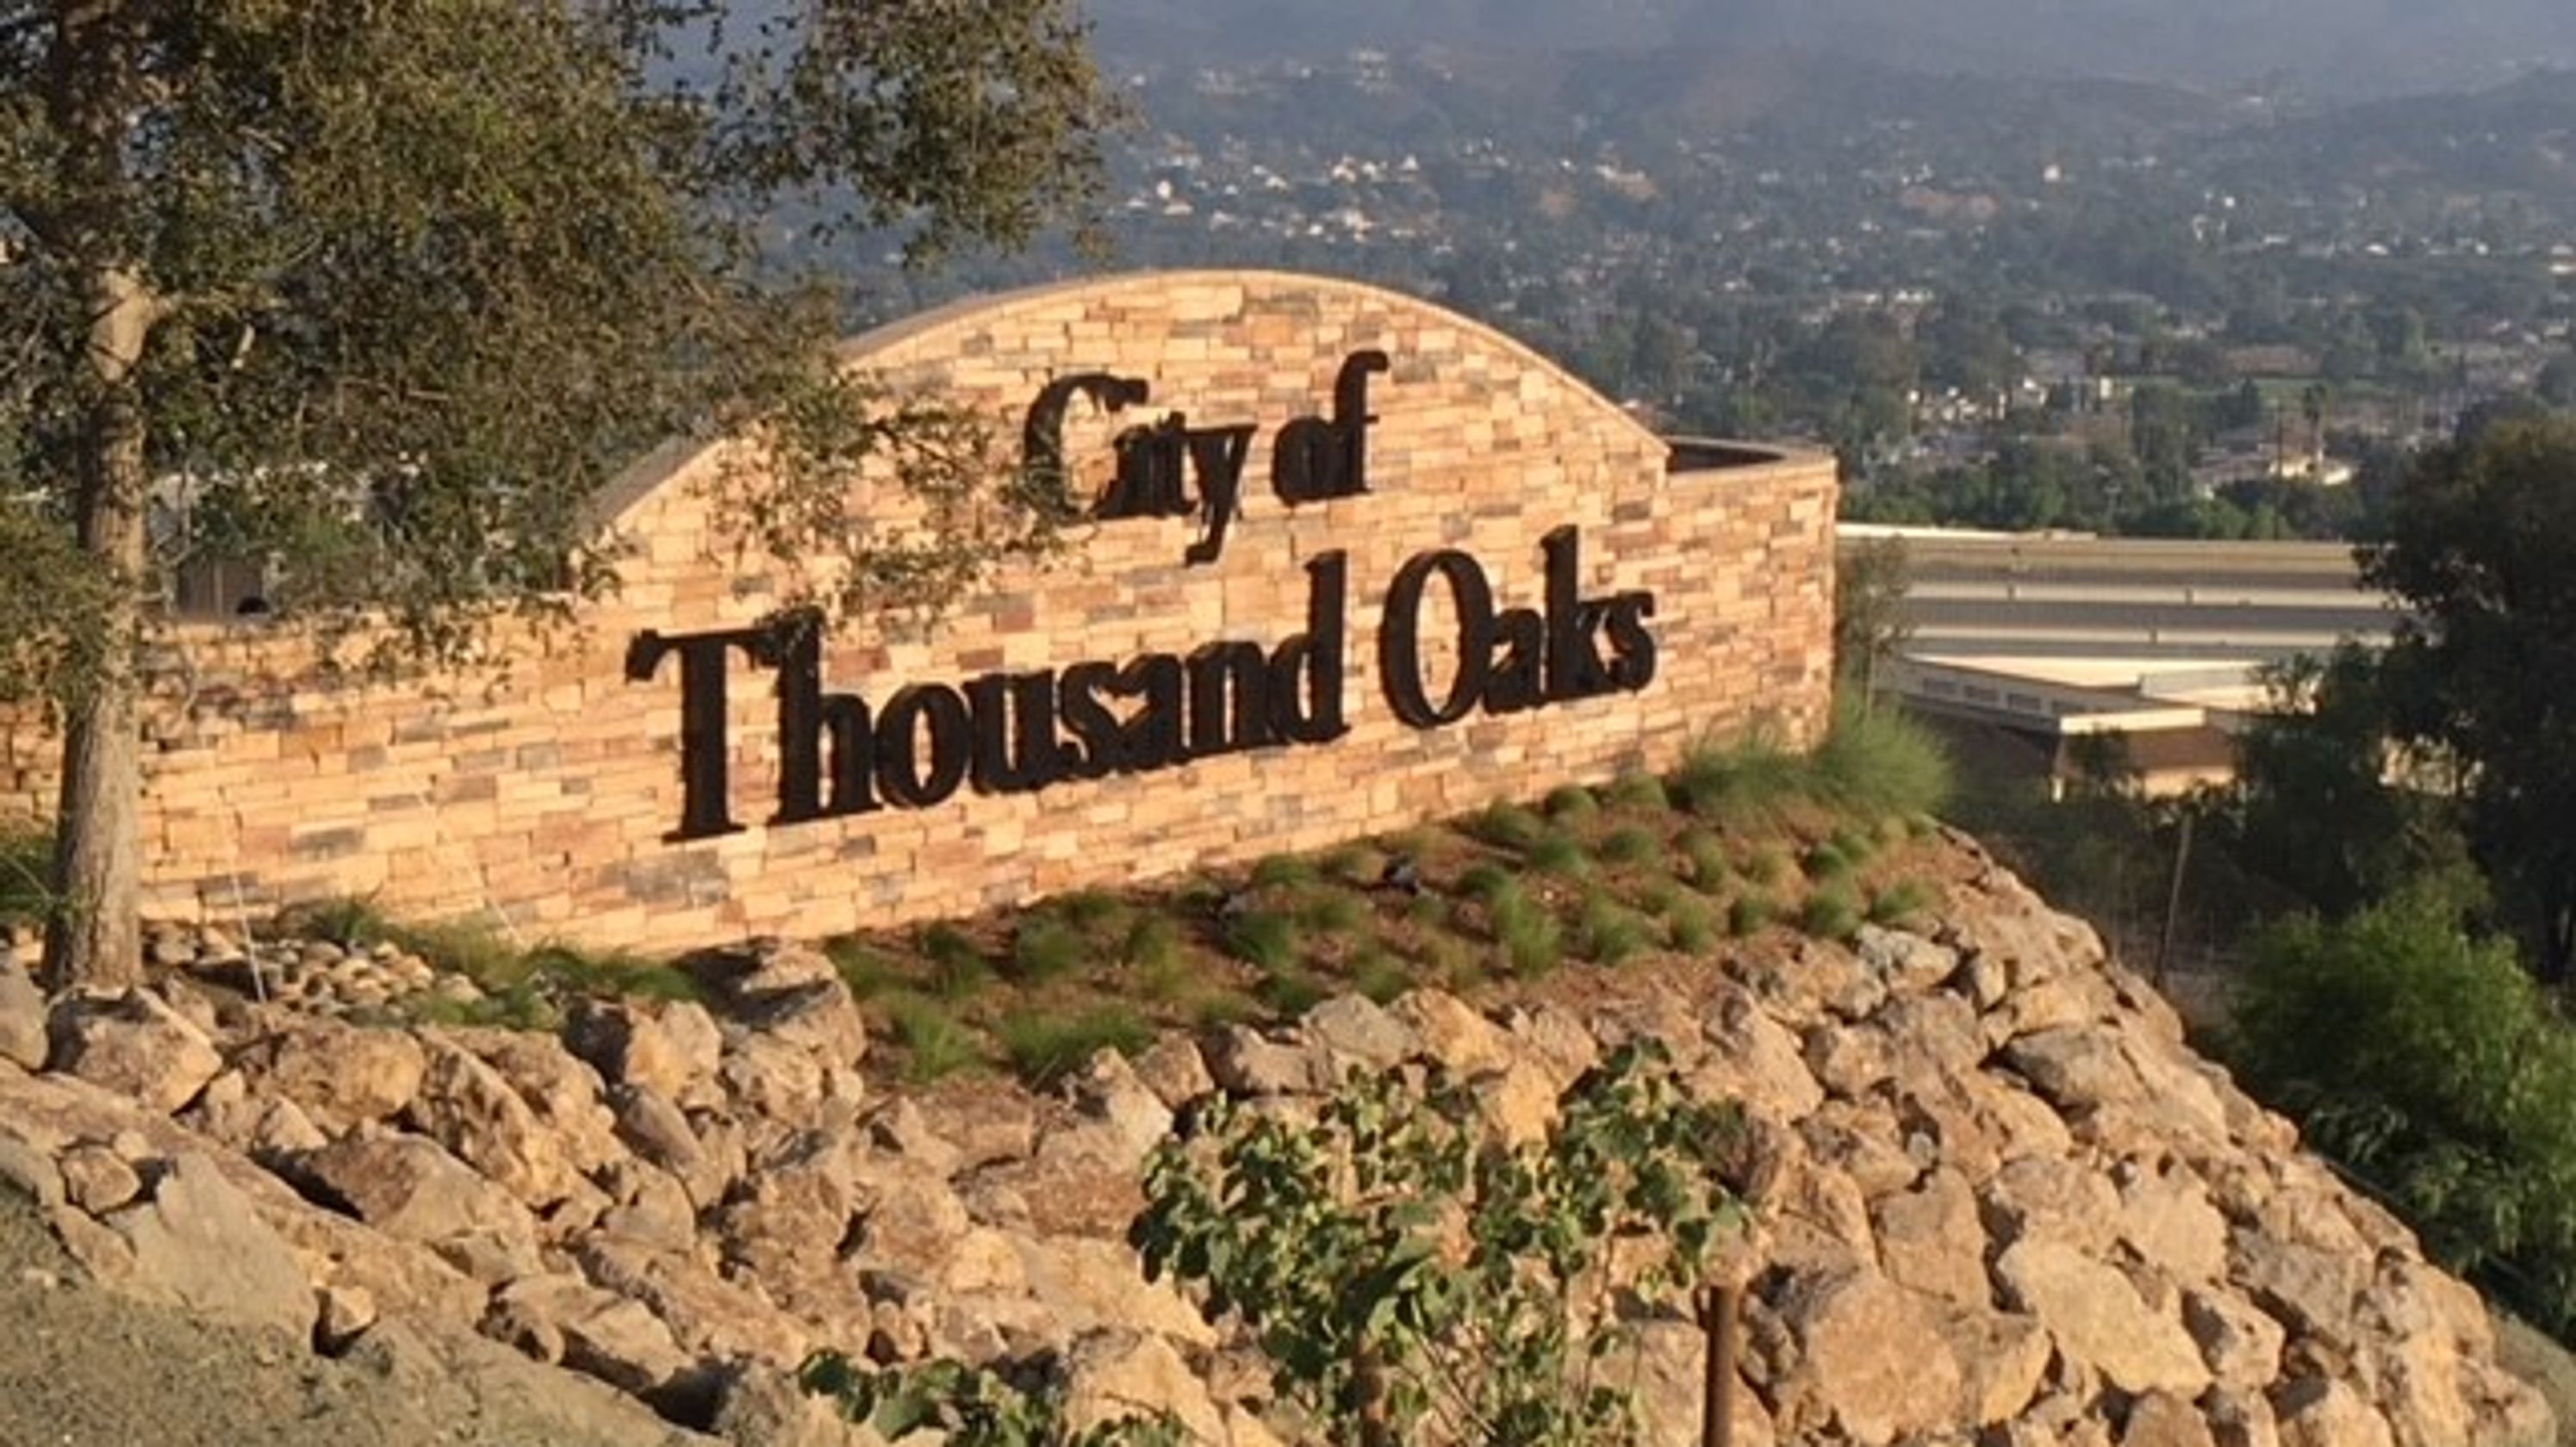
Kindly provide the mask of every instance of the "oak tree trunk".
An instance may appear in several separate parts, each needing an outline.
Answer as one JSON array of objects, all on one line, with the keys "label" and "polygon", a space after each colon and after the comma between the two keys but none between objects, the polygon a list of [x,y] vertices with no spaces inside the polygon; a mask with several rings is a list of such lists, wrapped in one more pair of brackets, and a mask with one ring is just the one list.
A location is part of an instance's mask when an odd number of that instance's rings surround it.
[{"label": "oak tree trunk", "polygon": [[55,910],[47,931],[44,966],[48,987],[113,986],[139,982],[143,972],[139,922],[141,780],[136,646],[148,564],[145,507],[148,480],[143,419],[134,372],[155,317],[157,299],[130,269],[96,268],[89,280],[89,368],[92,387],[76,518],[80,546],[107,571],[110,584],[97,667],[66,700],[64,751],[53,880]]}]

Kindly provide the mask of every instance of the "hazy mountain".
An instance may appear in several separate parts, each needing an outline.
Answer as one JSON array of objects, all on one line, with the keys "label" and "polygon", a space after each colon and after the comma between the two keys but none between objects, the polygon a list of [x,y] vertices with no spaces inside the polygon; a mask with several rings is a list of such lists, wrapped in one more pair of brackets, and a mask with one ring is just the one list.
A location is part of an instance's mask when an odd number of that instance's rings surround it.
[{"label": "hazy mountain", "polygon": [[2534,66],[2576,64],[2576,7],[2565,0],[1092,0],[1106,54],[1126,58],[1223,59],[1369,47],[1411,49],[1428,45],[1485,50],[1646,49],[1678,44],[1819,51],[1923,70],[2120,77],[2222,87],[2286,79],[2314,96],[2344,91],[2404,92],[2493,83]]}]

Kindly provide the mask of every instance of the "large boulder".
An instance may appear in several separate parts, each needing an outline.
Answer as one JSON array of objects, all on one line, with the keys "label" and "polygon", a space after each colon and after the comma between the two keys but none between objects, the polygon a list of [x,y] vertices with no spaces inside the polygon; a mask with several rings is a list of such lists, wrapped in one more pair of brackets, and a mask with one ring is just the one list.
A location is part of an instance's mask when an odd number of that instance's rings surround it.
[{"label": "large boulder", "polygon": [[107,995],[74,995],[55,1007],[50,1020],[49,1068],[122,1094],[165,1116],[186,1106],[222,1069],[224,1060],[207,1034],[154,992],[138,988]]},{"label": "large boulder", "polygon": [[8,960],[0,958],[0,1059],[31,1071],[43,1067],[50,1051],[47,1006],[43,995],[26,973]]},{"label": "large boulder", "polygon": [[1882,1444],[1952,1423],[1959,1413],[1965,1379],[1945,1332],[1942,1313],[1930,1299],[1908,1291],[1874,1271],[1854,1270],[1812,1276],[1793,1287],[1776,1305],[1781,1320],[1799,1344],[1803,1362],[1800,1388],[1812,1397],[1815,1411],[1855,1443]]},{"label": "large boulder", "polygon": [[360,1124],[393,1118],[411,1103],[422,1082],[427,1063],[421,1043],[407,1032],[359,1028],[321,1017],[281,1017],[290,1021],[236,1053],[235,1062],[259,1097],[292,1101],[324,1132],[337,1136]]},{"label": "large boulder", "polygon": [[309,1189],[327,1203],[339,1206],[368,1226],[392,1236],[429,1246],[471,1276],[494,1284],[532,1270],[537,1257],[533,1219],[506,1191],[479,1175],[434,1141],[415,1135],[358,1132],[302,1156],[295,1167]]},{"label": "large boulder", "polygon": [[2045,1240],[2025,1240],[2013,1246],[1995,1262],[1995,1275],[2011,1305],[2037,1318],[2052,1334],[2067,1357],[2093,1368],[2119,1389],[2135,1394],[2167,1389],[2194,1398],[2211,1383],[2211,1373],[2177,1315],[2151,1308],[2126,1275],[2072,1247]]},{"label": "large boulder", "polygon": [[105,1224],[123,1238],[131,1257],[125,1287],[137,1294],[183,1306],[196,1315],[306,1337],[314,1324],[317,1302],[296,1254],[213,1162],[200,1155],[186,1154],[154,1165],[148,1197],[106,1216]]},{"label": "large boulder", "polygon": [[427,1068],[405,1113],[409,1124],[530,1207],[542,1210],[566,1199],[579,1179],[560,1136],[548,1129],[510,1083],[480,1057],[452,1042],[434,1039],[428,1047]]}]

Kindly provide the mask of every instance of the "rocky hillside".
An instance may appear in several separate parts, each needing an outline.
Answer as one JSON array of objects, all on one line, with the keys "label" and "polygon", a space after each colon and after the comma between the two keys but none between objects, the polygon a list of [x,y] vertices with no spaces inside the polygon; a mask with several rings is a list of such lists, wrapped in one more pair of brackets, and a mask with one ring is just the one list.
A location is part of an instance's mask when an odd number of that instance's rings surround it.
[{"label": "rocky hillside", "polygon": [[[867,1021],[826,960],[782,946],[717,969],[713,1004],[580,1001],[558,1037],[480,1029],[353,1026],[299,1002],[259,1004],[177,973],[145,992],[47,1002],[0,965],[0,1188],[22,1195],[82,1276],[349,1363],[406,1362],[437,1380],[494,1343],[559,1369],[558,1395],[591,1411],[560,1439],[642,1441],[640,1401],[672,1438],[804,1444],[869,1441],[793,1393],[785,1374],[820,1346],[884,1361],[1061,1357],[1077,1415],[1161,1406],[1205,1443],[1247,1447],[1293,1439],[1256,1352],[1166,1286],[1146,1283],[1125,1241],[1143,1157],[1201,1093],[1309,1097],[1349,1071],[1436,1066],[1475,1082],[1499,1130],[1543,1131],[1559,1091],[1612,1044],[1646,1034],[1665,1041],[1699,1092],[1746,1103],[1757,1157],[1760,1270],[1746,1296],[1736,1442],[2421,1447],[2549,1441],[2548,1409],[2496,1363],[2488,1316],[2473,1291],[2428,1265],[2410,1232],[2297,1151],[2294,1132],[2188,1050],[2175,1014],[2098,943],[1960,840],[1950,843],[1947,897],[1921,931],[1865,930],[1851,948],[1773,932],[1707,960],[1666,959],[1485,1010],[1441,993],[1329,1001],[1288,1030],[1168,1038],[1132,1062],[1104,1055],[1055,1098],[985,1081],[902,1095],[871,1081]],[[1684,1322],[1643,1322],[1640,1401],[1662,1442],[1697,1443],[1701,1336]],[[0,1343],[0,1381],[78,1373],[57,1318],[88,1296],[27,1266],[14,1298],[39,1324]],[[66,1415],[62,1442],[131,1440],[130,1424],[89,1437]]]}]

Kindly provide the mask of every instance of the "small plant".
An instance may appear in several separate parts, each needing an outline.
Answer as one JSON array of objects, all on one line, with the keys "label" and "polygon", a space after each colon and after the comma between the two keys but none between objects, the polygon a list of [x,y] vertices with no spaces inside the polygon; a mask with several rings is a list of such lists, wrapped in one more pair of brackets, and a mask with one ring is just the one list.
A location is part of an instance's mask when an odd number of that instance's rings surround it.
[{"label": "small plant", "polygon": [[1041,917],[1024,921],[1014,933],[1011,958],[1013,976],[1023,984],[1042,985],[1064,977],[1079,969],[1091,952],[1087,940],[1068,924]]},{"label": "small plant", "polygon": [[548,942],[525,953],[520,968],[550,996],[588,993],[636,999],[703,1002],[707,996],[704,985],[693,975],[680,967],[622,951],[596,952],[559,942]]},{"label": "small plant", "polygon": [[1569,877],[1581,877],[1592,873],[1593,860],[1580,840],[1568,834],[1550,830],[1528,849],[1527,858],[1531,867],[1544,872]]},{"label": "small plant", "polygon": [[1464,896],[1490,905],[1497,896],[1518,889],[1518,882],[1511,871],[1493,863],[1479,863],[1462,872],[1458,882],[1459,892]]},{"label": "small plant", "polygon": [[1767,887],[1778,885],[1791,870],[1788,855],[1777,845],[1766,844],[1756,848],[1747,860],[1744,870],[1745,876],[1756,884]]},{"label": "small plant", "polygon": [[1817,889],[1808,895],[1801,909],[1800,926],[1809,936],[1834,941],[1847,941],[1857,933],[1864,917],[1860,905],[1846,888],[1835,885]]},{"label": "small plant", "polygon": [[978,1053],[972,1034],[937,1001],[918,995],[906,994],[893,997],[886,1006],[893,1040],[904,1051],[906,1079],[923,1084],[934,1082],[978,1063]]},{"label": "small plant", "polygon": [[1073,929],[1089,933],[1105,933],[1121,928],[1129,912],[1128,906],[1111,893],[1100,889],[1084,889],[1067,893],[1054,901],[1053,912]]},{"label": "small plant", "polygon": [[1855,864],[1865,863],[1877,853],[1878,842],[1874,831],[1847,824],[1833,831],[1831,842],[1844,856]]},{"label": "small plant", "polygon": [[1704,829],[1692,829],[1684,833],[1677,842],[1686,881],[1704,893],[1716,893],[1725,887],[1732,873],[1732,865],[1724,846],[1717,836]]},{"label": "small plant", "polygon": [[1465,826],[1466,832],[1492,846],[1517,851],[1525,851],[1547,834],[1547,824],[1539,815],[1522,806],[1498,802],[1472,817]]},{"label": "small plant", "polygon": [[1323,872],[1332,879],[1354,887],[1370,887],[1377,884],[1386,870],[1390,856],[1379,849],[1363,844],[1344,844],[1323,855]]},{"label": "small plant", "polygon": [[1600,855],[1610,863],[1621,865],[1640,865],[1658,858],[1663,852],[1663,841],[1652,831],[1637,825],[1625,825],[1611,831],[1601,840]]},{"label": "small plant", "polygon": [[1869,902],[1868,917],[1871,922],[1885,926],[1900,926],[1912,920],[1926,908],[1930,901],[1930,890],[1918,880],[1899,881],[1875,893]]},{"label": "small plant", "polygon": [[1329,937],[1347,936],[1360,930],[1369,923],[1372,914],[1360,899],[1338,889],[1319,887],[1298,902],[1295,917],[1300,926],[1317,934]]},{"label": "small plant", "polygon": [[1600,965],[1617,966],[1646,944],[1647,938],[1643,921],[1604,892],[1594,891],[1585,896],[1577,917],[1577,931],[1581,941],[1580,952]]},{"label": "small plant", "polygon": [[1146,998],[1159,1001],[1177,997],[1184,983],[1182,942],[1178,929],[1167,916],[1147,911],[1136,916],[1121,946],[1121,958],[1139,990]]},{"label": "small plant", "polygon": [[1599,802],[1590,790],[1579,785],[1567,784],[1550,790],[1543,803],[1544,811],[1549,818],[1562,822],[1589,818],[1598,812]]},{"label": "small plant", "polygon": [[1075,1433],[1065,1422],[1066,1386],[1052,1371],[1032,1387],[987,1370],[949,1360],[871,1371],[836,1353],[818,1353],[803,1365],[798,1380],[808,1393],[830,1398],[841,1419],[871,1428],[875,1437],[892,1443],[920,1433],[934,1433],[949,1447],[1181,1447],[1187,1439],[1180,1423],[1168,1414],[1116,1417]]},{"label": "small plant", "polygon": [[1226,931],[1225,942],[1229,953],[1267,974],[1275,974],[1293,967],[1300,956],[1300,944],[1296,922],[1287,915],[1263,910],[1243,914],[1231,922]]},{"label": "small plant", "polygon": [[1256,889],[1301,889],[1316,883],[1320,875],[1313,861],[1297,856],[1273,855],[1256,862],[1249,876],[1250,885]]},{"label": "small plant", "polygon": [[1402,960],[1377,942],[1368,942],[1355,953],[1350,963],[1351,985],[1359,994],[1381,1005],[1389,1003],[1412,987],[1413,979]]},{"label": "small plant", "polygon": [[1255,998],[1278,1016],[1289,1018],[1301,1016],[1332,995],[1330,988],[1313,974],[1302,969],[1289,968],[1266,975],[1254,988]]},{"label": "small plant", "polygon": [[893,988],[901,977],[895,962],[862,936],[847,934],[828,939],[822,949],[854,998],[864,1001],[874,998]]},{"label": "small plant", "polygon": [[1717,935],[1716,923],[1706,905],[1695,899],[1679,900],[1665,915],[1671,946],[1682,954],[1701,955],[1708,953],[1715,946]]},{"label": "small plant", "polygon": [[1033,1088],[1048,1089],[1106,1048],[1130,1056],[1151,1047],[1154,1033],[1142,1019],[1129,1010],[1115,1005],[1098,1007],[1072,1016],[1052,1014],[1021,1014],[1005,1020],[995,1031],[1003,1052],[1017,1074]]},{"label": "small plant", "polygon": [[1462,989],[1483,979],[1483,961],[1478,952],[1456,936],[1443,933],[1429,936],[1420,942],[1415,953],[1423,974],[1435,983],[1452,990]]},{"label": "small plant", "polygon": [[1739,939],[1755,935],[1770,925],[1777,916],[1777,905],[1769,895],[1756,891],[1749,891],[1734,898],[1729,907],[1727,921],[1729,934]]},{"label": "small plant", "polygon": [[1615,807],[1641,811],[1666,812],[1673,806],[1671,796],[1664,783],[1653,774],[1641,771],[1631,771],[1620,774],[1607,789],[1607,801]]},{"label": "small plant", "polygon": [[1193,1011],[1194,1024],[1202,1031],[1218,1030],[1231,1026],[1247,1024],[1260,1020],[1265,1012],[1258,1002],[1232,990],[1220,990],[1207,995],[1198,1001]]},{"label": "small plant", "polygon": [[1495,939],[1512,974],[1522,978],[1537,978],[1551,972],[1561,964],[1563,943],[1561,923],[1553,913],[1517,892],[1494,900],[1489,911]]},{"label": "small plant", "polygon": [[991,981],[992,965],[971,938],[953,925],[939,923],[927,926],[916,935],[916,950],[929,964],[929,981],[932,991],[942,1000],[957,1001],[973,997]]},{"label": "small plant", "polygon": [[1839,880],[1849,875],[1855,866],[1853,860],[1835,843],[1827,841],[1815,844],[1806,851],[1802,860],[1803,869],[1809,879],[1822,882]]}]

